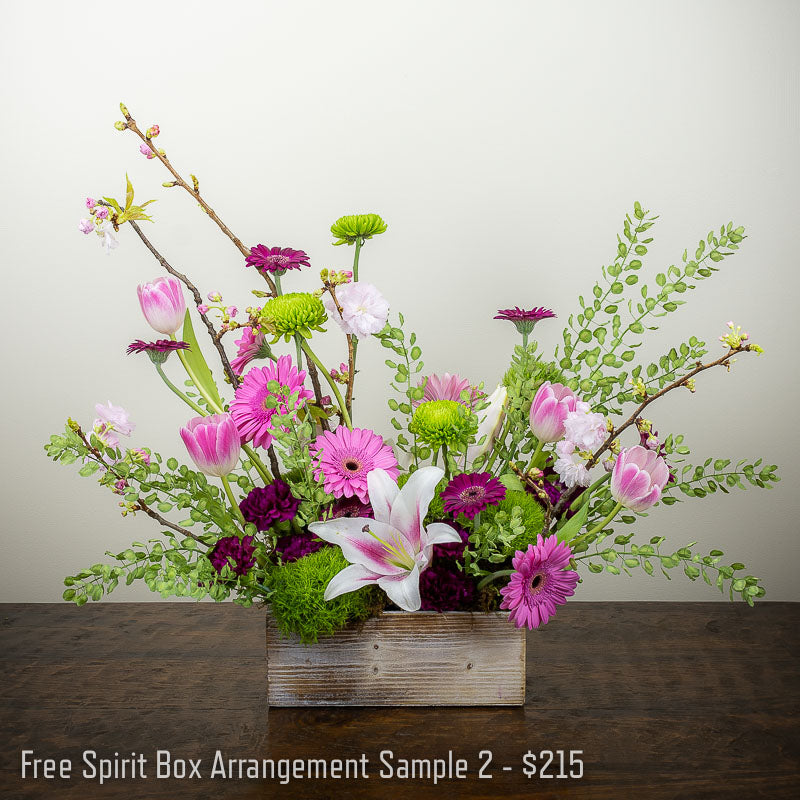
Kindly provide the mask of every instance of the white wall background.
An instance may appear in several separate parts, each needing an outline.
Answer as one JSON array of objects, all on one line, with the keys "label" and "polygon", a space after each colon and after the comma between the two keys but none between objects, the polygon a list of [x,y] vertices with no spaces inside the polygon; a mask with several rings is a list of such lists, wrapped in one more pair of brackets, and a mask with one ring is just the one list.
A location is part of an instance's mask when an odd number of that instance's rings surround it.
[{"label": "white wall background", "polygon": [[[45,458],[41,445],[70,415],[90,425],[95,402],[109,399],[128,408],[138,425],[133,442],[184,458],[177,430],[187,414],[162,387],[145,357],[125,357],[127,342],[152,335],[139,313],[135,285],[159,274],[159,267],[130,230],[110,258],[75,229],[85,195],[122,195],[127,170],[141,199],[158,197],[149,234],[170,262],[191,274],[202,290],[220,289],[227,301],[247,306],[249,289],[260,286],[235,249],[182,192],[162,189],[163,168],[139,155],[137,139],[112,129],[123,99],[142,127],[158,122],[163,146],[179,169],[198,174],[205,197],[243,240],[304,248],[315,266],[295,284],[309,288],[319,267],[347,267],[353,250],[331,247],[328,227],[340,214],[376,210],[389,222],[389,232],[364,248],[361,276],[376,283],[419,334],[429,370],[457,372],[493,385],[502,373],[516,335],[510,325],[491,320],[498,307],[546,305],[565,319],[614,255],[617,230],[635,198],[662,216],[647,264],[650,274],[669,265],[711,228],[731,219],[748,227],[742,250],[651,338],[649,353],[655,356],[692,334],[712,342],[729,318],[742,322],[767,352],[701,378],[696,396],[678,392],[650,411],[660,431],[684,432],[698,462],[708,455],[767,459],[782,466],[783,482],[772,492],[749,491],[658,510],[639,525],[642,538],[664,533],[676,547],[696,539],[707,550],[717,545],[765,580],[769,599],[799,600],[798,588],[797,259],[800,4],[792,2],[382,2],[327,1],[73,5],[57,2],[3,3],[2,74],[3,363],[2,558],[0,562],[0,601],[57,601],[63,576],[156,531],[147,518],[121,519],[112,495]],[[701,583],[589,575],[579,599],[713,599],[721,596]],[[387,432],[381,347],[363,345],[357,422]],[[560,341],[558,321],[537,328],[545,349]],[[118,590],[113,600],[159,599],[140,587]],[[334,365],[344,353],[333,335],[320,351]]]}]

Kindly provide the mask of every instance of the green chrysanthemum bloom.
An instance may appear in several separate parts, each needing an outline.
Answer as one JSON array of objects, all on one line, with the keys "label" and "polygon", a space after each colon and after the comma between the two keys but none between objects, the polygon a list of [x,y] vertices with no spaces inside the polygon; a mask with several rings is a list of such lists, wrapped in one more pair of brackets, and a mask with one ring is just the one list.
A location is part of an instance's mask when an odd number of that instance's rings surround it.
[{"label": "green chrysanthemum bloom", "polygon": [[326,311],[320,299],[309,293],[289,293],[271,299],[263,308],[260,315],[260,319],[269,332],[275,335],[274,344],[282,335],[287,343],[296,334],[307,339],[311,338],[313,330],[324,332],[321,326],[327,319]]},{"label": "green chrysanthemum bloom", "polygon": [[331,232],[338,240],[334,242],[335,246],[346,244],[353,244],[359,239],[364,240],[369,239],[386,231],[387,226],[383,219],[377,214],[359,214],[357,215],[347,215],[339,218],[331,227]]},{"label": "green chrysanthemum bloom", "polygon": [[463,442],[468,438],[470,431],[470,412],[463,404],[449,400],[435,400],[421,403],[415,411],[409,429],[414,434],[424,443],[436,448],[446,445],[450,446],[457,443]]}]

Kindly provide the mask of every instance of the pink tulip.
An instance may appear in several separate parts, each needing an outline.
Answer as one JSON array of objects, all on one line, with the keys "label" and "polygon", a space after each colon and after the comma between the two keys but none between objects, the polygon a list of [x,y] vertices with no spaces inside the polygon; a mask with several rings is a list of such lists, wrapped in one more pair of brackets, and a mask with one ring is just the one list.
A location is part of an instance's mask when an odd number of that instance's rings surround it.
[{"label": "pink tulip", "polygon": [[613,468],[610,489],[615,500],[634,512],[640,512],[652,507],[661,497],[663,489],[670,477],[669,470],[663,458],[639,445],[626,449],[622,449]]},{"label": "pink tulip", "polygon": [[564,425],[567,414],[576,410],[578,399],[571,389],[559,383],[552,384],[548,380],[539,387],[534,399],[530,411],[530,425],[534,434],[541,443],[549,443],[557,441],[564,437]]},{"label": "pink tulip", "polygon": [[186,306],[180,282],[174,276],[156,278],[152,281],[139,286],[137,290],[141,309],[147,321],[155,331],[168,335],[174,335],[182,326],[186,310]]},{"label": "pink tulip", "polygon": [[237,465],[242,444],[235,424],[229,413],[211,415],[206,417],[196,417],[190,420],[185,427],[180,429],[180,435],[193,461],[202,472],[217,477],[227,476]]}]

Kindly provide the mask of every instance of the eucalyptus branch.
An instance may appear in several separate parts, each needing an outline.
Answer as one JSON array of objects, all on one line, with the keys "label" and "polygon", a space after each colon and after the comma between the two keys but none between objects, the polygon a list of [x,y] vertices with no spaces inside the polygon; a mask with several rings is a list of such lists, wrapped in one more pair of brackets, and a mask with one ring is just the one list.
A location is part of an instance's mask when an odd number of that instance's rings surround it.
[{"label": "eucalyptus branch", "polygon": [[[192,175],[192,185],[188,184],[177,171],[166,156],[157,149],[150,138],[139,129],[135,121],[124,104],[120,104],[120,108],[125,118],[124,129],[130,130],[138,136],[146,146],[150,148],[155,158],[159,160],[173,176],[175,180],[173,184],[179,186],[184,189],[197,201],[200,206],[245,257],[251,255],[249,250],[222,221],[216,213],[203,198],[199,191],[199,183],[196,177]],[[268,284],[273,294],[276,295],[276,288],[274,283],[267,274],[261,273]]]},{"label": "eucalyptus branch", "polygon": [[[134,220],[128,220],[129,223],[142,241],[165,270],[183,283],[189,290],[193,297],[196,306],[202,305],[203,300],[199,291],[186,275],[173,268],[151,243],[139,226]],[[234,389],[238,388],[240,382],[238,377],[233,371],[226,353],[214,325],[207,314],[199,313],[204,323],[219,355],[226,375]]]}]

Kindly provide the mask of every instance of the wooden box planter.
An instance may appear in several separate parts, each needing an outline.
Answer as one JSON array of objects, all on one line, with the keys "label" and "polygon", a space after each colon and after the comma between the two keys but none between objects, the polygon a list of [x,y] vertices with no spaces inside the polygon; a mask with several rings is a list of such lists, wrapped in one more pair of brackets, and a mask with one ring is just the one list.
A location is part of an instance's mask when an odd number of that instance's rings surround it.
[{"label": "wooden box planter", "polygon": [[271,615],[267,617],[268,703],[277,707],[316,706],[478,706],[523,705],[525,693],[525,632],[510,624],[505,613],[431,612],[406,613],[397,611],[372,618],[359,627],[342,631],[313,645],[304,645],[295,637],[282,639]]}]

